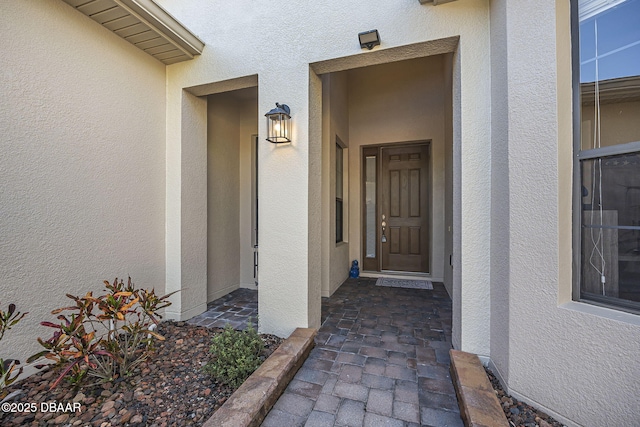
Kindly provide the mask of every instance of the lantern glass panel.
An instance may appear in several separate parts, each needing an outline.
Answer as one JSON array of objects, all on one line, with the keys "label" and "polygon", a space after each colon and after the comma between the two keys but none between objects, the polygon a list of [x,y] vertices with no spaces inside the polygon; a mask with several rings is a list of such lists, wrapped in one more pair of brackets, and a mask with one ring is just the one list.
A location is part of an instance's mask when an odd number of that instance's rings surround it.
[{"label": "lantern glass panel", "polygon": [[279,113],[281,114],[276,114],[267,117],[267,125],[269,138],[268,140],[275,143],[291,142],[290,135],[291,133],[290,128],[291,124],[290,119],[286,114]]}]

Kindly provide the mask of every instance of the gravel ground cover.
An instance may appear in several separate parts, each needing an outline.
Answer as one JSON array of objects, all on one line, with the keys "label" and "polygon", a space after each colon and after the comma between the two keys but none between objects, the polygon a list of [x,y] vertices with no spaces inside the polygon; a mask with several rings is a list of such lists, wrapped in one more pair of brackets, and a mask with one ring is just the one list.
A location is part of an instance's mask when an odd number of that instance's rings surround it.
[{"label": "gravel ground cover", "polygon": [[487,374],[500,402],[504,412],[510,425],[514,427],[567,427],[545,413],[525,403],[519,401],[504,392],[496,376],[489,369],[485,367]]},{"label": "gravel ground cover", "polygon": [[[4,427],[23,426],[43,426],[47,425],[104,427],[117,426],[155,426],[160,427],[201,425],[221,406],[234,391],[231,387],[216,382],[200,368],[210,360],[209,349],[212,337],[222,329],[195,326],[180,322],[167,321],[160,324],[158,330],[167,340],[157,342],[153,357],[139,367],[133,375],[122,380],[103,384],[85,385],[78,389],[64,381],[54,390],[49,390],[50,384],[58,377],[53,369],[40,372],[10,387],[8,391],[23,390],[13,401],[15,408],[4,408],[0,413],[0,425]],[[264,361],[284,340],[275,336],[263,334],[262,338],[265,343],[265,350],[261,356]],[[19,406],[29,405],[28,411],[18,412]]]}]

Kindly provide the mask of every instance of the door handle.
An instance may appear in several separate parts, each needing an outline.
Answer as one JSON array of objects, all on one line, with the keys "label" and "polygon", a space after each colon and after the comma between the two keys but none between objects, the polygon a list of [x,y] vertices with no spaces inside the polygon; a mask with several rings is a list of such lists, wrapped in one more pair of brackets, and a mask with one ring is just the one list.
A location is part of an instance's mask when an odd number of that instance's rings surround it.
[{"label": "door handle", "polygon": [[382,243],[386,243],[387,241],[385,233],[386,227],[386,220],[385,222],[386,217],[383,213],[382,215],[382,220],[381,224],[382,232],[381,241]]}]

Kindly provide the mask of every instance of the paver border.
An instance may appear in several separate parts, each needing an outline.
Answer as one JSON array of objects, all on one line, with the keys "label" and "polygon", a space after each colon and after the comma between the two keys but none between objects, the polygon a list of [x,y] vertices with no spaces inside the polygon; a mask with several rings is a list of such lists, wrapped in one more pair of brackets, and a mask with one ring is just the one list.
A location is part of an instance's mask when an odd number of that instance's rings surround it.
[{"label": "paver border", "polygon": [[250,427],[259,426],[308,356],[314,345],[314,339],[318,330],[311,328],[297,328],[228,399],[203,425],[203,427]]},{"label": "paver border", "polygon": [[459,404],[461,414],[465,427],[509,427],[509,424],[497,398],[493,388],[477,355],[452,349],[449,351],[451,360],[450,370]]}]

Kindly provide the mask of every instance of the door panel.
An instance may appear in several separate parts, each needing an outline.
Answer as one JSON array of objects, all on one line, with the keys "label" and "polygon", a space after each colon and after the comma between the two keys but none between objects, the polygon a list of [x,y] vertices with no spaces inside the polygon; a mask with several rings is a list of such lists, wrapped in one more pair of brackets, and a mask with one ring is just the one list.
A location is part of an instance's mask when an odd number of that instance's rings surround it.
[{"label": "door panel", "polygon": [[401,191],[400,176],[400,171],[396,170],[392,170],[388,172],[389,176],[389,215],[392,217],[400,217],[400,195]]},{"label": "door panel", "polygon": [[382,229],[383,234],[381,246],[381,270],[420,272],[429,273],[429,145],[416,145],[396,148],[385,147],[381,149],[381,181],[382,185],[379,220],[381,227],[383,220],[386,224]]}]

